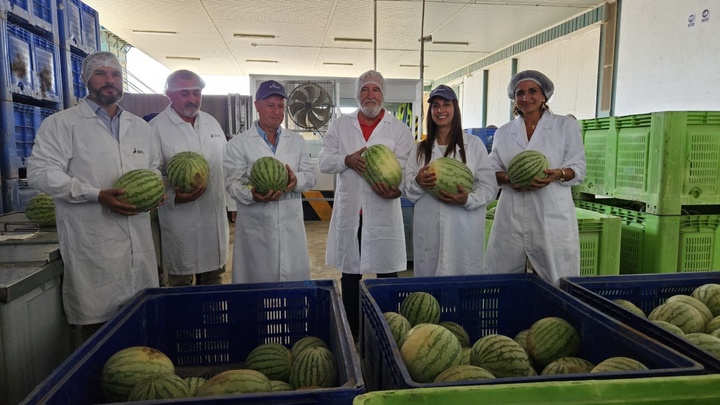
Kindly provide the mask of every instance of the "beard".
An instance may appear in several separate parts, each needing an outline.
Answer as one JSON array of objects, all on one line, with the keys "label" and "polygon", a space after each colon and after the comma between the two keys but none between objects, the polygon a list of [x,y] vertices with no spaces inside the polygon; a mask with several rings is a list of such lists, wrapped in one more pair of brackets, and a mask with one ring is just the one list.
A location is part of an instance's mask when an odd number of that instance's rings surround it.
[{"label": "beard", "polygon": [[[90,96],[90,99],[95,101],[102,105],[111,105],[116,103],[122,99],[123,93],[122,88],[118,89],[111,85],[106,85],[99,88],[95,88],[89,85],[88,86],[88,92]],[[116,95],[112,96],[106,96],[101,92],[105,89],[112,89],[116,90]]]},{"label": "beard", "polygon": [[378,103],[366,103],[365,105],[361,105],[360,108],[364,115],[368,117],[369,118],[374,118],[379,114],[382,109],[382,105]]},{"label": "beard", "polygon": [[182,115],[189,118],[192,118],[198,115],[199,111],[199,105],[191,104],[187,104],[180,113]]}]

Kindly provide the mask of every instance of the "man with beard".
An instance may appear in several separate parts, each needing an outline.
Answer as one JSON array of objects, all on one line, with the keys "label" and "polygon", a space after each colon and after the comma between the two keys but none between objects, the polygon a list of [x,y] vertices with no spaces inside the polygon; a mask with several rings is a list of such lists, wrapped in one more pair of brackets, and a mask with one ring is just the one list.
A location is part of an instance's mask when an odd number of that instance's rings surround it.
[{"label": "man with beard", "polygon": [[341,283],[343,301],[354,338],[359,338],[359,282],[363,274],[375,274],[379,277],[397,277],[397,272],[406,270],[407,264],[404,230],[400,200],[402,184],[398,187],[391,187],[381,182],[372,186],[361,176],[366,167],[362,154],[368,146],[382,143],[392,150],[403,168],[410,152],[415,148],[414,140],[408,127],[383,109],[385,82],[380,72],[371,70],[362,74],[356,81],[356,97],[359,109],[332,122],[324,137],[318,163],[321,172],[337,174],[337,178],[331,222],[329,228],[326,251],[326,264],[334,267],[342,272]]},{"label": "man with beard", "polygon": [[166,182],[167,202],[158,209],[161,233],[163,269],[168,272],[168,285],[173,286],[191,286],[195,277],[195,285],[221,284],[228,254],[229,240],[229,227],[227,218],[223,166],[223,157],[227,141],[224,133],[217,120],[207,113],[200,111],[204,81],[194,72],[187,70],[177,70],[167,77],[164,94],[170,99],[170,105],[150,122],[152,129],[152,136],[161,155],[161,171],[167,176],[167,163],[179,152],[191,151],[202,155],[208,163],[210,176],[206,186],[199,187],[189,193],[185,193]]},{"label": "man with beard", "polygon": [[51,115],[43,121],[37,133],[34,147],[28,163],[28,185],[52,196],[55,202],[59,245],[64,264],[63,287],[63,303],[68,322],[73,325],[76,332],[76,344],[84,341],[108,320],[141,289],[158,286],[158,275],[149,214],[135,211],[135,206],[120,202],[117,197],[126,191],[112,188],[115,181],[126,172],[136,169],[150,169],[159,173],[160,158],[150,136],[150,126],[143,120],[122,109],[117,103],[123,95],[123,70],[118,60],[111,52],[95,52],[83,60],[81,76],[88,89],[88,97],[78,105]]}]

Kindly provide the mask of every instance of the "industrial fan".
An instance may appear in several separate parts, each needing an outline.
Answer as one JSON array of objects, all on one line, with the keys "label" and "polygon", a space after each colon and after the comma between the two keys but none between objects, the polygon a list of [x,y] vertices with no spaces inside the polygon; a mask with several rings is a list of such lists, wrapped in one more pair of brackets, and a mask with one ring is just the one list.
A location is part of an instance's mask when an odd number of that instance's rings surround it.
[{"label": "industrial fan", "polygon": [[334,105],[333,99],[329,92],[317,83],[311,82],[306,82],[298,85],[293,89],[288,98],[286,111],[291,121],[300,129],[319,131],[328,124],[332,117]]}]

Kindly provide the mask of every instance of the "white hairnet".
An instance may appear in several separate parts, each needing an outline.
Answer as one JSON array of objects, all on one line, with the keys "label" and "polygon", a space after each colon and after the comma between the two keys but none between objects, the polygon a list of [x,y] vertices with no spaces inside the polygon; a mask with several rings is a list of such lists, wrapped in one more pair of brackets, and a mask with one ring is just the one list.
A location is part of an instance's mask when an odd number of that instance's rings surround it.
[{"label": "white hairnet", "polygon": [[378,85],[384,97],[385,89],[385,81],[382,75],[378,72],[374,70],[369,70],[359,76],[356,82],[356,99],[359,100],[361,91],[363,87],[369,83],[372,83]]},{"label": "white hairnet", "polygon": [[511,100],[515,98],[515,91],[520,82],[527,80],[531,80],[538,84],[544,93],[548,100],[551,98],[554,93],[554,84],[548,77],[539,71],[531,70],[525,70],[515,74],[511,79],[507,89],[508,96]]},{"label": "white hairnet", "polygon": [[113,53],[105,51],[98,51],[90,54],[83,60],[81,76],[83,83],[87,84],[93,72],[99,67],[103,66],[115,68],[121,72],[123,71],[122,67],[118,59]]},{"label": "white hairnet", "polygon": [[[169,75],[166,80],[165,87],[165,91],[194,90],[201,90],[205,88],[205,83],[203,79],[197,74],[189,70],[182,69],[174,72]],[[184,86],[178,86],[176,82],[183,79],[186,80],[191,80],[195,82],[197,86],[190,86],[192,87]]]}]

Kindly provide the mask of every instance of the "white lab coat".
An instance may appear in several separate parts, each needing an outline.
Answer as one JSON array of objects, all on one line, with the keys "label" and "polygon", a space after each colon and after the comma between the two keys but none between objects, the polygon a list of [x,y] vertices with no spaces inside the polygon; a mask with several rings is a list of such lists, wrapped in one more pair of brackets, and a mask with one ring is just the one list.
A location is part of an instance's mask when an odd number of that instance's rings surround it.
[{"label": "white lab coat", "polygon": [[[464,135],[463,140],[466,156],[467,164],[474,176],[474,189],[469,191],[467,202],[464,206],[445,204],[428,193],[416,182],[415,178],[420,168],[425,167],[425,157],[421,155],[419,163],[416,150],[411,150],[405,169],[405,197],[415,203],[413,215],[413,276],[443,276],[481,274],[483,267],[486,204],[495,199],[498,189],[495,173],[490,164],[486,147],[478,137],[471,135]],[[431,162],[443,156],[441,148],[435,143],[432,150]],[[455,155],[449,156],[462,161],[458,147]]]},{"label": "white lab coat", "polygon": [[[275,155],[258,132],[256,120],[250,129],[232,138],[227,144],[224,161],[227,190],[236,201],[237,213],[234,242],[232,276],[233,283],[244,283],[298,281],[310,279],[310,263],[304,223],[302,201],[302,192],[310,190],[316,184],[316,176],[304,138],[300,135],[286,129],[281,129],[280,138]],[[273,156],[285,164],[289,164],[298,181],[294,190],[282,194],[279,201],[264,203],[254,202],[249,186],[250,171],[254,162],[263,156]]]},{"label": "white lab coat", "polygon": [[159,172],[159,156],[150,137],[150,127],[146,122],[126,111],[121,113],[119,144],[87,103],[83,102],[77,106],[56,113],[44,120],[38,130],[32,154],[28,162],[28,181],[31,186],[54,197],[59,245],[64,264],[63,291],[64,309],[70,324],[82,325],[106,322],[141,289],[158,286],[158,272],[148,213],[127,216],[116,213],[98,203],[98,193],[104,189],[111,189],[114,183],[122,174],[134,169],[148,168]]},{"label": "white lab coat", "polygon": [[226,197],[223,164],[224,153],[227,142],[225,135],[219,124],[210,114],[200,111],[196,118],[195,127],[185,121],[169,106],[151,121],[152,135],[161,156],[161,170],[166,176],[166,167],[171,158],[180,152],[191,151],[201,153],[209,163],[210,175],[206,191],[196,200],[188,203],[175,205],[175,189],[166,181],[167,200],[158,210],[162,241],[162,259],[164,269],[174,275],[189,275],[217,270],[226,264],[229,244],[229,229],[226,211]]},{"label": "white lab coat", "polygon": [[532,139],[528,142],[523,119],[519,117],[499,128],[495,134],[493,147],[490,156],[494,171],[507,171],[507,166],[513,157],[524,150],[538,150],[548,158],[550,168],[571,168],[575,173],[575,178],[566,182],[554,182],[537,191],[518,192],[507,186],[503,188],[497,206],[485,257],[485,270],[489,273],[515,273],[524,271],[527,257],[535,270],[542,277],[556,285],[561,277],[579,276],[580,260],[579,235],[575,209],[570,186],[581,183],[585,174],[585,156],[579,126],[576,120],[546,112],[538,123]]},{"label": "white lab coat", "polygon": [[[366,180],[344,164],[344,158],[362,148],[377,144],[384,144],[394,151],[403,169],[409,152],[415,147],[414,140],[407,125],[386,112],[367,142],[364,138],[357,117],[359,109],[352,113],[341,117],[332,122],[323,139],[323,144],[318,161],[320,172],[337,174],[337,178],[332,215],[328,233],[326,253],[326,264],[348,274],[388,273],[406,270],[407,262],[404,230],[400,199],[386,199],[376,194]],[[361,209],[363,214],[362,235],[362,257],[360,257],[358,240],[359,216]],[[398,189],[404,189],[402,183]]]}]

